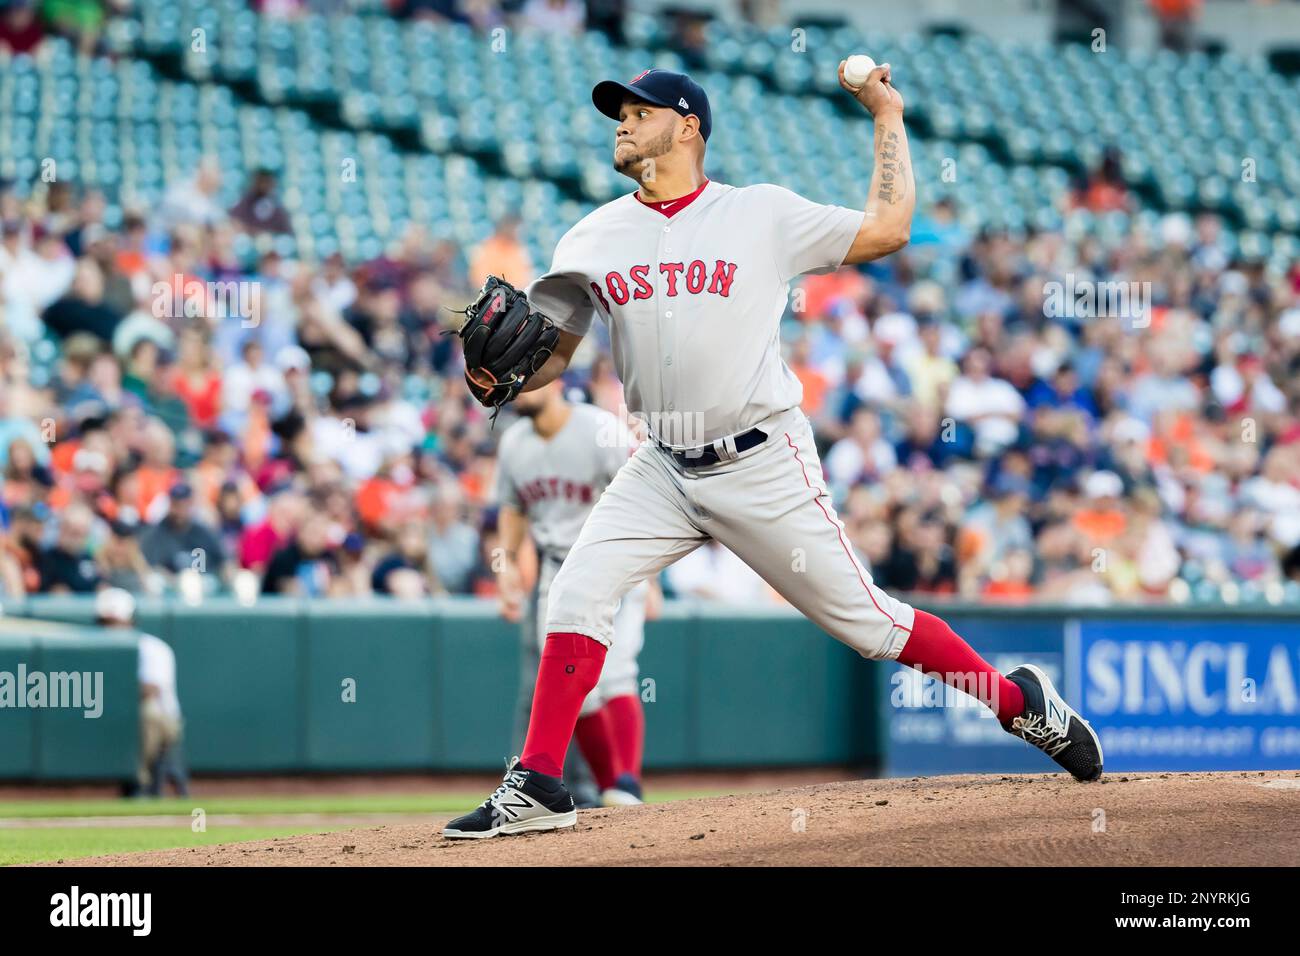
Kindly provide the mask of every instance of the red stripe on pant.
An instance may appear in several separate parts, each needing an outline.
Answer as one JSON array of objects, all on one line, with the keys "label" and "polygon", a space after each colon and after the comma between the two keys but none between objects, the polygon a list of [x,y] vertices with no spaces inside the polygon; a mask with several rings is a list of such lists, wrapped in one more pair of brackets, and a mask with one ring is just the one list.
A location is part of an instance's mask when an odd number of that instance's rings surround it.
[{"label": "red stripe on pant", "polygon": [[535,687],[528,731],[520,764],[527,769],[557,777],[562,776],[564,760],[584,700],[598,682],[607,650],[603,644],[583,634],[556,632],[548,634],[541,656]]}]

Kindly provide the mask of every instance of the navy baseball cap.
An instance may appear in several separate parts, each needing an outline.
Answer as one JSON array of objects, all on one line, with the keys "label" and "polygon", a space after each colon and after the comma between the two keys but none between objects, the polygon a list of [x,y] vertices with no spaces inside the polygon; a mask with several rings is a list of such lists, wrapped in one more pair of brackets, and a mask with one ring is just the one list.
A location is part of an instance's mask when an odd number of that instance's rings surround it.
[{"label": "navy baseball cap", "polygon": [[618,121],[620,109],[625,96],[632,95],[650,104],[673,109],[683,116],[694,115],[698,118],[701,136],[707,143],[711,130],[711,113],[708,99],[703,89],[687,75],[666,70],[652,69],[643,72],[627,83],[610,80],[600,82],[593,88],[592,99],[595,106],[603,114]]}]

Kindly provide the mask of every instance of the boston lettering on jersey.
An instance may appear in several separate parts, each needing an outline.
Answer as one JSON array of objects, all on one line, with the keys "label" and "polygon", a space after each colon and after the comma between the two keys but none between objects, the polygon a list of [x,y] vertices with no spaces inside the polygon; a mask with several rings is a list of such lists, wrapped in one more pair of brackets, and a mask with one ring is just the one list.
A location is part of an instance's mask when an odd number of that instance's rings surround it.
[{"label": "boston lettering on jersey", "polygon": [[554,477],[536,479],[519,486],[517,492],[520,501],[526,506],[546,498],[559,499],[586,504],[590,504],[594,501],[595,493],[592,485]]},{"label": "boston lettering on jersey", "polygon": [[[684,293],[695,295],[707,293],[728,298],[738,268],[738,264],[716,259],[711,269],[703,260],[696,259],[689,262],[665,262],[658,265],[658,273],[665,277],[667,295],[672,298]],[[647,300],[654,295],[654,287],[650,279],[651,265],[639,264],[629,268],[626,278],[621,272],[611,271],[604,277],[605,289],[595,282],[591,282],[591,288],[607,314],[611,312],[610,300],[619,305],[625,305],[631,300]]]}]

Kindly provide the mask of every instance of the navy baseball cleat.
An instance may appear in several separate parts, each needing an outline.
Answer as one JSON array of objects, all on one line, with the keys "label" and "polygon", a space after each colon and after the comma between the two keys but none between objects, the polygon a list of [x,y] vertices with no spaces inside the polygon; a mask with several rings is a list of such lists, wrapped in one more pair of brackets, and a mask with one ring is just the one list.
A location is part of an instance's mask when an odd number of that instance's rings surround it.
[{"label": "navy baseball cleat", "polygon": [[601,795],[602,805],[608,807],[634,805],[639,805],[644,802],[642,789],[636,777],[629,773],[623,773],[617,778],[611,787],[603,791]]},{"label": "navy baseball cleat", "polygon": [[1042,670],[1032,665],[1021,665],[1005,675],[1022,690],[1025,700],[1025,711],[1003,726],[1007,731],[1047,753],[1055,762],[1081,782],[1095,781],[1103,774],[1103,755],[1099,738],[1088,723],[1068,705]]},{"label": "navy baseball cleat", "polygon": [[479,839],[519,833],[559,829],[574,826],[577,820],[577,812],[572,798],[560,779],[523,768],[517,756],[509,765],[501,785],[475,811],[450,821],[442,831],[443,837],[454,838]]}]

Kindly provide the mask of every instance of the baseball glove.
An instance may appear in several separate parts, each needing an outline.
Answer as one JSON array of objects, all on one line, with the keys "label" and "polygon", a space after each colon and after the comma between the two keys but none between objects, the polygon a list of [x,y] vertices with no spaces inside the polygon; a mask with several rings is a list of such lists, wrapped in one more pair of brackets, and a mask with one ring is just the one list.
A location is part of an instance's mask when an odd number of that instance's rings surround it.
[{"label": "baseball glove", "polygon": [[494,409],[493,423],[501,407],[515,398],[529,379],[550,357],[559,339],[559,331],[547,317],[531,310],[526,296],[506,281],[495,276],[489,276],[476,300],[465,309],[466,320],[456,333],[462,340],[466,366],[466,382],[477,400],[486,407]]}]

